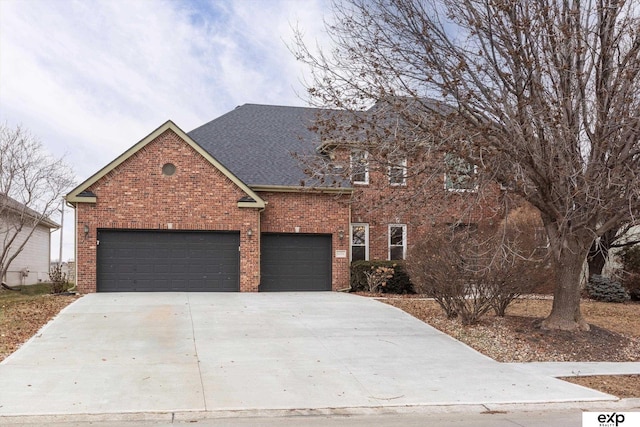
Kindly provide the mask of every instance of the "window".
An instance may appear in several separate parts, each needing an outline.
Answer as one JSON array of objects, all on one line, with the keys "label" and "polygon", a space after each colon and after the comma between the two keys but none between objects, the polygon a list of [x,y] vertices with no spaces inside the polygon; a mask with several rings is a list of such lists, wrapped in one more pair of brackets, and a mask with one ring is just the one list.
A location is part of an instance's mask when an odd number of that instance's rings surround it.
[{"label": "window", "polygon": [[176,171],[176,167],[174,164],[170,163],[167,163],[163,165],[162,170],[163,175],[168,176],[172,176]]},{"label": "window", "polygon": [[395,225],[389,225],[389,260],[401,260],[405,259],[406,253],[406,225],[397,224]]},{"label": "window", "polygon": [[445,157],[445,165],[446,169],[445,178],[445,189],[452,191],[473,191],[477,190],[477,179],[476,175],[477,171],[477,167],[463,159],[454,155],[448,154]]},{"label": "window", "polygon": [[351,261],[368,260],[369,256],[368,239],[369,241],[369,224],[351,224]]},{"label": "window", "polygon": [[351,176],[353,184],[369,184],[368,158],[368,153],[365,151],[354,151],[351,155]]},{"label": "window", "polygon": [[407,166],[407,162],[406,158],[404,159],[390,160],[389,173],[389,181],[391,185],[398,185],[396,186],[406,185]]}]

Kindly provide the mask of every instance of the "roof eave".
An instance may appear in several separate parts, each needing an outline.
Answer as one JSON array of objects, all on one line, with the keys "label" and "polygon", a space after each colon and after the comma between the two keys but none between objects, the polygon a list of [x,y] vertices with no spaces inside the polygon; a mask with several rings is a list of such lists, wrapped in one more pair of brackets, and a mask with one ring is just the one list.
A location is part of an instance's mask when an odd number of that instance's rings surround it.
[{"label": "roof eave", "polygon": [[65,198],[65,200],[69,203],[73,204],[80,203],[94,203],[94,205],[97,201],[97,197],[82,197],[76,196],[72,197],[68,194]]},{"label": "roof eave", "polygon": [[250,187],[257,192],[311,192],[320,193],[343,194],[350,194],[355,190],[351,187],[313,187],[297,186],[275,185],[254,185]]},{"label": "roof eave", "polygon": [[237,202],[237,204],[238,208],[251,208],[264,209],[266,205],[264,201],[261,198],[260,201],[247,202],[241,201]]}]

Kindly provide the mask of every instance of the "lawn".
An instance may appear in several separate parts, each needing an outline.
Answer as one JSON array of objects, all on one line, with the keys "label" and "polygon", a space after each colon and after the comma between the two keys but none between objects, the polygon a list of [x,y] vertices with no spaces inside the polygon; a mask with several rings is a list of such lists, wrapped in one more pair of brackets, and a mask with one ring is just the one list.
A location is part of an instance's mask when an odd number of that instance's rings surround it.
[{"label": "lawn", "polygon": [[47,284],[24,286],[21,291],[14,291],[0,290],[0,361],[4,360],[7,356],[13,352],[23,343],[36,334],[38,330],[70,303],[80,297],[71,295],[51,295]]}]

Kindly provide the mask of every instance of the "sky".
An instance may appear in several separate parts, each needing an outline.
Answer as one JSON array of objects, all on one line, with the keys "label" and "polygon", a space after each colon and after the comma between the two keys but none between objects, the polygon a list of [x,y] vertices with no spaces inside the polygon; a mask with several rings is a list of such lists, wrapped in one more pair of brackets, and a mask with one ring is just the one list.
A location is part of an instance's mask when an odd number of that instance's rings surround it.
[{"label": "sky", "polygon": [[[0,0],[0,123],[12,127],[20,125],[40,140],[46,150],[55,156],[63,156],[75,172],[78,185],[169,119],[187,132],[245,103],[306,106],[304,80],[308,72],[305,65],[297,62],[286,45],[292,43],[295,26],[302,30],[309,45],[326,45],[328,38],[324,30],[324,19],[330,15],[330,0]],[[73,209],[66,208],[63,238],[63,260],[73,259]],[[52,234],[52,259],[58,259],[60,231]]]}]

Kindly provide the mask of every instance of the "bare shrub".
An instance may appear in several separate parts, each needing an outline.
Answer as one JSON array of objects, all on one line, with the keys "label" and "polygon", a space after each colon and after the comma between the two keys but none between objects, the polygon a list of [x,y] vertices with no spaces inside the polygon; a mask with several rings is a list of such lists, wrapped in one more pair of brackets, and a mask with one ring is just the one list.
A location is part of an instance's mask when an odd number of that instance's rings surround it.
[{"label": "bare shrub", "polygon": [[57,264],[50,268],[49,276],[51,283],[51,294],[58,294],[64,292],[68,281],[67,274],[63,272],[60,264]]},{"label": "bare shrub", "polygon": [[538,211],[527,205],[523,205],[511,211],[500,227],[497,235],[492,238],[493,242],[489,245],[494,252],[494,257],[485,263],[491,267],[485,273],[485,280],[492,285],[493,293],[492,306],[497,316],[504,316],[508,305],[515,299],[525,293],[529,293],[541,288],[553,279],[553,271],[551,267],[546,234],[542,228],[542,223]]},{"label": "bare shrub", "polygon": [[387,281],[393,277],[395,272],[393,267],[377,266],[371,266],[370,270],[364,272],[368,286],[368,291],[374,293],[380,291],[387,283]]},{"label": "bare shrub", "polygon": [[538,254],[539,250],[535,242],[529,242],[530,234],[525,232],[528,223],[510,223],[508,219],[497,227],[482,227],[468,226],[442,227],[430,233],[428,238],[422,240],[409,251],[406,268],[417,290],[434,299],[450,318],[458,316],[464,325],[478,322],[482,316],[492,309],[500,316],[504,316],[506,308],[516,298],[524,293],[529,292],[536,286],[536,282],[529,279],[529,272],[545,267],[546,251]]},{"label": "bare shrub", "polygon": [[423,239],[410,249],[407,256],[406,269],[417,292],[433,298],[444,311],[447,317],[451,319],[457,317],[457,312],[454,301],[461,293],[460,284],[463,280],[461,272],[463,271],[462,260],[458,251],[452,246],[447,234],[443,229],[431,234],[428,239]]},{"label": "bare shrub", "polygon": [[419,292],[433,298],[445,312],[448,318],[459,317],[464,324],[476,323],[485,313],[491,309],[490,294],[485,287],[484,282],[479,281],[473,258],[477,255],[476,243],[472,237],[473,233],[468,231],[452,230],[447,227],[443,227],[429,234],[429,238],[422,240],[410,250],[407,261],[407,269],[412,281]]}]

